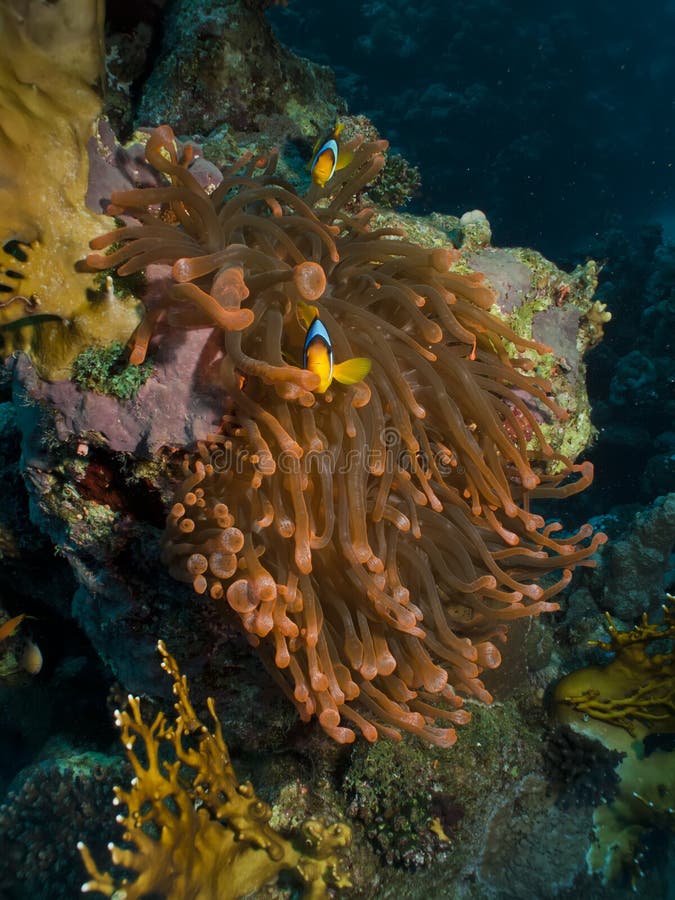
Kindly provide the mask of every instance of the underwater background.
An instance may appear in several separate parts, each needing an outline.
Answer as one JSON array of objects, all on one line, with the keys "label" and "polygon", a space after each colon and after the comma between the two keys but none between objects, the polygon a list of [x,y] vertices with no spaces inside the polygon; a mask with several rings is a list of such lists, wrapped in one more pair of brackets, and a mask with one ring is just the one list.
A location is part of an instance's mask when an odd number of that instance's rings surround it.
[{"label": "underwater background", "polygon": [[[0,414],[3,502],[0,516],[0,900],[57,900],[79,896],[84,882],[95,897],[215,898],[675,898],[675,679],[673,667],[675,568],[675,3],[628,4],[446,2],[266,0],[0,0],[0,337],[3,343]],[[360,478],[320,473],[295,482],[257,472],[271,446],[297,460],[291,432],[308,453],[319,436],[342,452],[383,421],[390,450],[423,449],[398,470],[389,500],[377,467]],[[324,391],[314,383],[308,324],[323,298],[335,356],[334,383]],[[321,184],[317,157],[333,140],[335,171]],[[411,589],[399,608],[381,598],[393,585]],[[365,357],[370,375],[338,378]],[[407,250],[392,256],[392,228]],[[390,308],[370,296],[391,288]],[[313,567],[302,561],[304,527]]]}]

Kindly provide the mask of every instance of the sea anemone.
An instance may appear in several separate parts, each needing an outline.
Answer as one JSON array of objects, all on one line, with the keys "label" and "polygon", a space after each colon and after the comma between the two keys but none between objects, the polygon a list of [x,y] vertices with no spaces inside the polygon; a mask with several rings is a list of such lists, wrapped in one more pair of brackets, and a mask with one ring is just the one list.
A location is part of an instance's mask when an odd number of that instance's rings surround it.
[{"label": "sea anemone", "polygon": [[[567,496],[592,481],[591,464],[576,465],[555,453],[542,432],[541,420],[565,417],[531,361],[518,354],[545,347],[521,338],[489,312],[494,296],[481,275],[454,272],[458,251],[418,247],[395,229],[371,227],[373,212],[353,200],[381,169],[386,142],[351,141],[352,161],[322,188],[312,185],[304,199],[275,175],[276,157],[261,161],[245,157],[229,169],[211,196],[198,186],[166,125],[152,133],[146,158],[168,178],[167,186],[114,193],[113,207],[137,220],[91,242],[96,251],[117,243],[113,252],[90,254],[89,264],[129,275],[157,262],[171,265],[172,287],[147,310],[131,344],[131,360],[140,363],[160,320],[179,327],[215,326],[223,331],[222,378],[230,396],[220,434],[184,462],[184,479],[168,518],[164,554],[172,573],[236,613],[245,631],[306,720],[316,715],[325,731],[339,742],[354,741],[356,726],[370,741],[408,731],[443,747],[456,742],[454,726],[469,721],[459,694],[492,700],[478,676],[484,668],[497,668],[508,620],[558,609],[552,598],[568,583],[573,567],[586,562],[604,538],[585,525],[577,534],[556,539],[559,523],[548,524],[529,508],[534,498]],[[356,356],[369,356],[373,366],[365,381],[317,393],[317,374],[302,367],[303,307],[312,303],[330,334],[336,362]],[[544,587],[537,582],[556,570],[561,573]]]}]

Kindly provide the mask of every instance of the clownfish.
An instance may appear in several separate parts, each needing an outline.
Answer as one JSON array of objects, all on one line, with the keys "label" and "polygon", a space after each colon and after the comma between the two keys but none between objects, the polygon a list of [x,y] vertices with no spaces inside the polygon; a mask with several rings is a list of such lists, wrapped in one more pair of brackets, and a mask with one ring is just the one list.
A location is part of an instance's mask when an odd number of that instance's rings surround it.
[{"label": "clownfish", "polygon": [[314,146],[311,160],[307,167],[311,174],[313,182],[322,188],[332,176],[334,172],[347,166],[353,157],[353,153],[345,150],[341,147],[339,138],[344,127],[343,123],[337,123],[331,133],[327,136],[319,139]]},{"label": "clownfish", "polygon": [[306,333],[303,351],[303,367],[319,376],[320,380],[315,392],[324,394],[334,380],[346,385],[354,384],[363,380],[371,370],[371,359],[362,357],[355,357],[334,365],[332,344],[328,331],[316,312]]}]

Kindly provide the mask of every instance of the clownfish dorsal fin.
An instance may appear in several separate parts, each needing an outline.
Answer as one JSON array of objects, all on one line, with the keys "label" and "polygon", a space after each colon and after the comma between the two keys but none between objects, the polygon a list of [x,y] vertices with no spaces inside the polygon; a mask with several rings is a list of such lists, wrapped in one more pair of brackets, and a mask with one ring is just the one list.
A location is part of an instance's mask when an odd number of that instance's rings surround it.
[{"label": "clownfish dorsal fin", "polygon": [[317,319],[319,314],[317,307],[309,304],[303,301],[298,301],[296,307],[298,320],[308,331],[316,317]]}]

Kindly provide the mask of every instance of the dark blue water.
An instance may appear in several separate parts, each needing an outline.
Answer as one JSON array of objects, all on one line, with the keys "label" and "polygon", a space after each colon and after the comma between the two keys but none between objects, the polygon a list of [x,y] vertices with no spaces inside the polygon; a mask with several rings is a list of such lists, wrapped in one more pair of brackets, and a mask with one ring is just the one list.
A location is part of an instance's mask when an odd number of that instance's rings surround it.
[{"label": "dark blue water", "polygon": [[538,2],[472,2],[457,4],[436,0],[417,5],[401,0],[344,0],[337,10],[327,3],[292,3],[269,13],[281,38],[298,53],[331,67],[352,114],[366,113],[397,150],[422,170],[422,187],[412,209],[455,212],[478,207],[488,214],[497,244],[535,246],[544,252],[560,258],[617,223],[631,230],[637,222],[660,221],[667,234],[675,236],[675,4],[659,0],[643,11],[628,3],[572,1],[550,8]]}]

